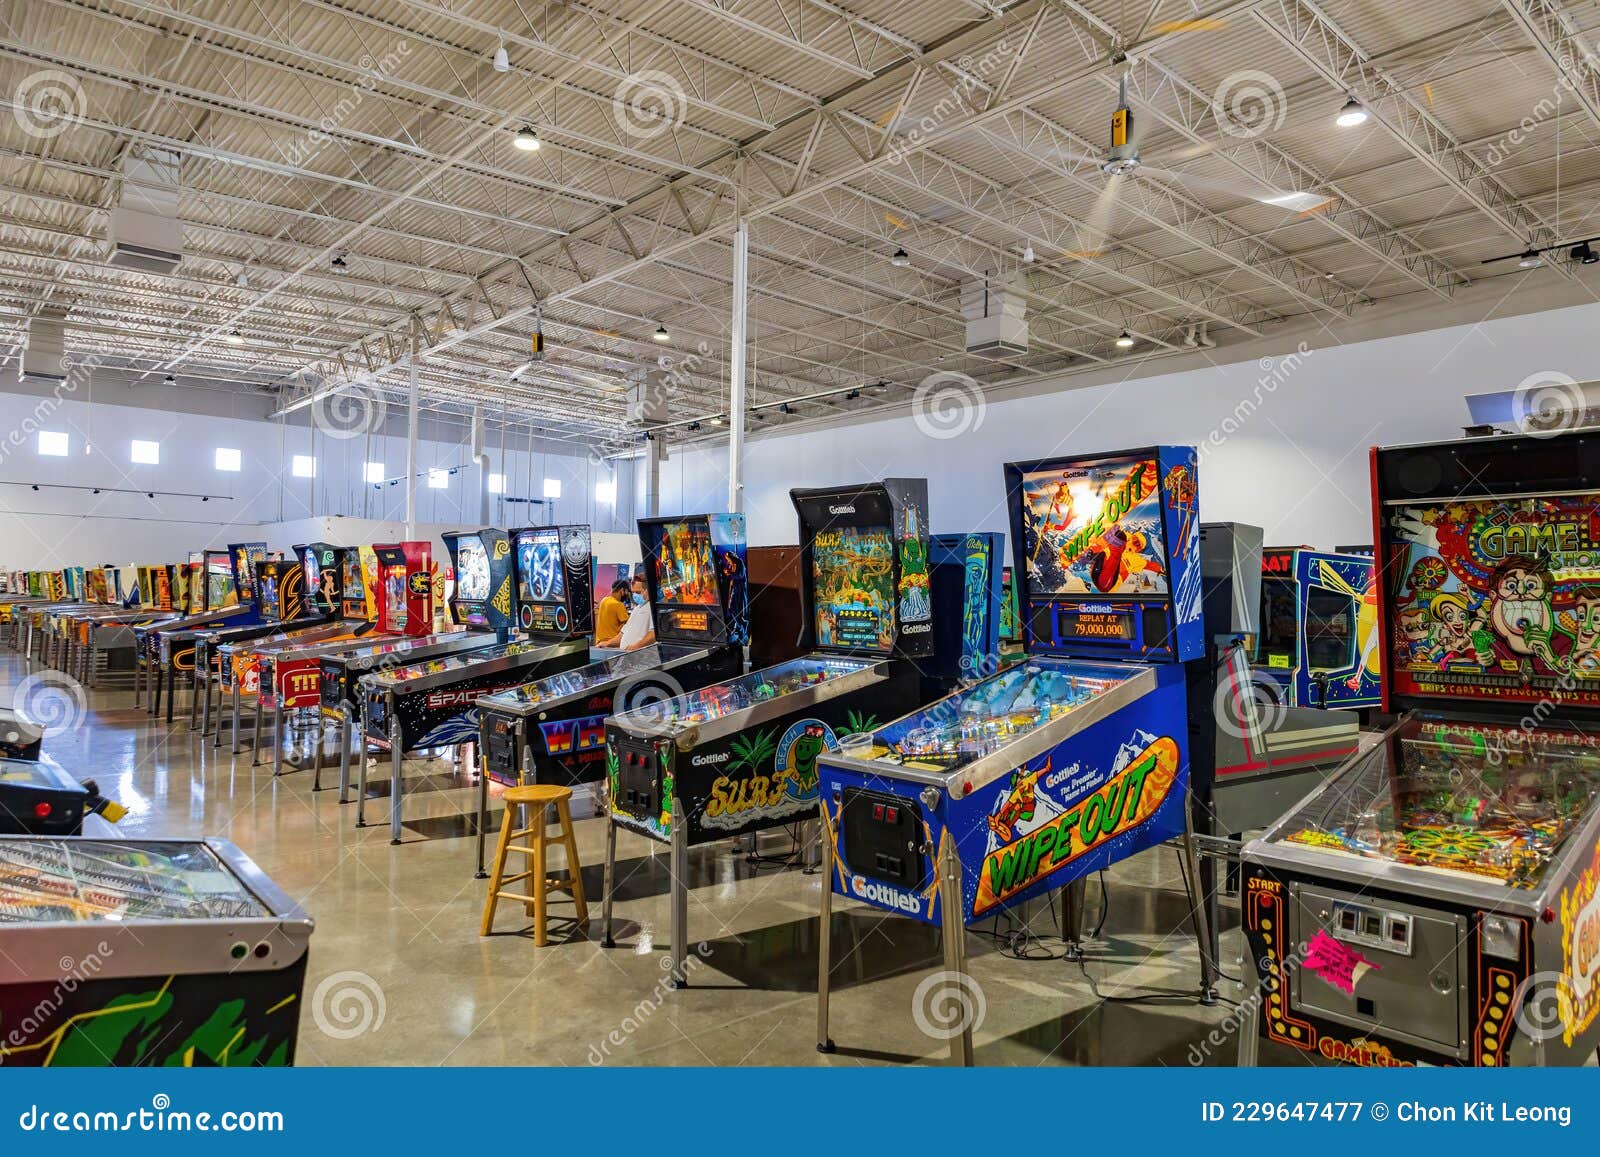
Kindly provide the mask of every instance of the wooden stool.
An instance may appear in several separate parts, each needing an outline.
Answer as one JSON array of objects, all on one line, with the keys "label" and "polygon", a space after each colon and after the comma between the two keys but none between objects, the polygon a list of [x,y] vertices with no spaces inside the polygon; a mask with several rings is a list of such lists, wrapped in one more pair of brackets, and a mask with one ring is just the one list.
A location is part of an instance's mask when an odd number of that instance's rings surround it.
[{"label": "wooden stool", "polygon": [[[505,813],[494,860],[480,935],[490,935],[499,899],[522,901],[535,922],[534,939],[537,947],[547,944],[546,906],[549,892],[566,891],[574,898],[578,923],[587,923],[587,906],[570,812],[571,788],[557,786],[533,785],[508,788],[503,794]],[[546,874],[547,833],[546,808],[555,806],[560,827],[555,839],[565,846],[567,880],[557,879]],[[506,876],[506,858],[511,852],[531,856],[531,865],[528,871]],[[536,882],[531,895],[507,891],[504,886],[531,879]],[[516,829],[516,818],[519,805],[530,808],[529,827]],[[531,845],[513,844],[513,839],[532,835]]]}]

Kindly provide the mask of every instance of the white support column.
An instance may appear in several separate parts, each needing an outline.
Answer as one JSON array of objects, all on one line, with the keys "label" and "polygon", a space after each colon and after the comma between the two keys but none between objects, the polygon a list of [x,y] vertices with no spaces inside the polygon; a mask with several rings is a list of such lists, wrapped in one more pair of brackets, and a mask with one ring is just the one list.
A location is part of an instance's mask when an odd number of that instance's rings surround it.
[{"label": "white support column", "polygon": [[728,511],[735,514],[743,511],[742,461],[744,448],[746,376],[746,328],[748,297],[748,222],[741,217],[734,236],[730,365],[729,444],[729,478]]},{"label": "white support column", "polygon": [[481,405],[475,405],[472,414],[471,439],[472,458],[476,469],[476,475],[479,497],[478,526],[483,527],[490,524],[489,466],[490,462],[486,444],[483,413]]},{"label": "white support column", "polygon": [[662,434],[658,431],[654,436],[646,441],[647,472],[646,476],[645,507],[646,517],[659,517],[660,469],[662,457]]},{"label": "white support column", "polygon": [[408,425],[405,476],[406,494],[405,517],[405,536],[408,541],[414,539],[416,534],[417,458],[419,430],[419,387],[420,323],[417,317],[412,317],[409,368]]}]

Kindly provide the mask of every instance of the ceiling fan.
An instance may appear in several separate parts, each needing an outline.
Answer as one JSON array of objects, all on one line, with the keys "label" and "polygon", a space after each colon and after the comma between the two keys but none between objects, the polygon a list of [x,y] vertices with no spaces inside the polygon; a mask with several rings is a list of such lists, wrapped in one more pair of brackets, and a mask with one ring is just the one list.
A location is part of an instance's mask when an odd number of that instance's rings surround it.
[{"label": "ceiling fan", "polygon": [[[1109,149],[1103,155],[1092,155],[1059,148],[1052,151],[1065,159],[1095,164],[1109,179],[1085,219],[1086,233],[1084,248],[1067,255],[1099,256],[1114,235],[1117,204],[1127,180],[1137,176],[1151,176],[1195,189],[1201,189],[1255,202],[1295,214],[1309,213],[1329,203],[1333,199],[1321,194],[1272,188],[1263,183],[1221,180],[1146,163],[1140,153],[1134,127],[1134,118],[1128,94],[1128,74],[1119,77],[1119,101],[1113,114]],[[1204,145],[1175,155],[1177,161],[1207,153],[1212,146]]]}]

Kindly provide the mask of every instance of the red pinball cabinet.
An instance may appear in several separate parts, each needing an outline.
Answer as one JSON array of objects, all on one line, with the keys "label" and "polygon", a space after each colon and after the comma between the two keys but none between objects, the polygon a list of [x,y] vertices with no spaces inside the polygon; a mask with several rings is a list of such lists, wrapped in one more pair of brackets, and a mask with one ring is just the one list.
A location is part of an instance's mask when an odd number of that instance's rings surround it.
[{"label": "red pinball cabinet", "polygon": [[1582,1065],[1600,1046],[1600,622],[1600,434],[1577,431],[1546,437],[1518,435],[1378,449],[1372,455],[1384,705],[1401,716],[1374,746],[1356,756],[1244,850],[1242,919],[1261,988],[1241,1034],[1241,1061],[1326,1062],[1371,1065]]}]

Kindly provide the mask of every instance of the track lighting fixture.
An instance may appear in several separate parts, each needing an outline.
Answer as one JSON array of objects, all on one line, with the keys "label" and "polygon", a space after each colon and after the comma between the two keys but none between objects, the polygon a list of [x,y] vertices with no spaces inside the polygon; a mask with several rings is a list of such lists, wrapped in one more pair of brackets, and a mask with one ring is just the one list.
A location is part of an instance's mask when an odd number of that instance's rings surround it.
[{"label": "track lighting fixture", "polygon": [[1538,250],[1530,248],[1521,253],[1518,258],[1519,267],[1525,269],[1537,268],[1543,264],[1543,254]]},{"label": "track lighting fixture", "polygon": [[1132,348],[1135,344],[1135,340],[1127,330],[1123,330],[1115,341],[1115,345],[1119,348],[1124,349]]},{"label": "track lighting fixture", "polygon": [[171,386],[176,385],[176,378],[171,373],[164,376],[164,385]]},{"label": "track lighting fixture", "polygon": [[778,408],[780,412],[785,415],[790,415],[794,412],[789,403],[786,402],[781,404]]},{"label": "track lighting fixture", "polygon": [[859,389],[850,389],[845,395],[845,399],[849,401],[859,400],[861,394]]},{"label": "track lighting fixture", "polygon": [[890,258],[890,264],[895,267],[900,268],[906,267],[910,265],[910,258],[907,252],[902,248],[897,248]]},{"label": "track lighting fixture", "polygon": [[242,345],[244,341],[243,334],[237,329],[232,329],[226,337],[227,343],[235,346]]},{"label": "track lighting fixture", "polygon": [[686,428],[690,433],[697,432],[701,429],[701,423],[698,421],[692,421]]},{"label": "track lighting fixture", "polygon": [[1568,254],[1573,261],[1586,265],[1600,263],[1600,255],[1595,252],[1588,241],[1580,243],[1572,248]]},{"label": "track lighting fixture", "polygon": [[1342,107],[1336,117],[1336,124],[1341,127],[1348,128],[1362,125],[1368,118],[1368,112],[1362,103],[1354,94],[1350,93],[1347,101]]},{"label": "track lighting fixture", "polygon": [[537,151],[540,147],[541,143],[534,129],[527,125],[517,130],[514,140],[515,147],[524,151]]},{"label": "track lighting fixture", "polygon": [[720,427],[724,425],[724,419],[720,416],[714,416],[709,419],[713,426]]},{"label": "track lighting fixture", "polygon": [[654,332],[652,336],[653,340],[659,343],[668,343],[671,339],[670,334],[664,324],[658,324],[658,328]]},{"label": "track lighting fixture", "polygon": [[346,254],[342,251],[335,254],[332,258],[330,263],[332,268],[341,270],[347,268]]}]

